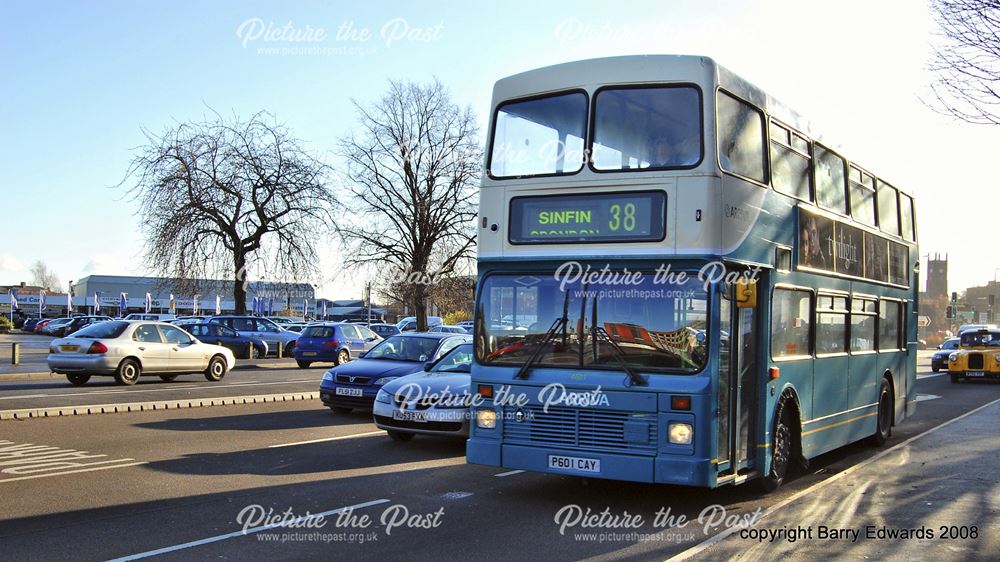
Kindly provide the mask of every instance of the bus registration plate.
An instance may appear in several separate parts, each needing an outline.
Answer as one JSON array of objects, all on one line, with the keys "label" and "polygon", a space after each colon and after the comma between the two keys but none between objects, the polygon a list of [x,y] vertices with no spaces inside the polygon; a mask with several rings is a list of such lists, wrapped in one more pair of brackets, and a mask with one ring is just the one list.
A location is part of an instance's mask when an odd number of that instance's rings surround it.
[{"label": "bus registration plate", "polygon": [[548,468],[553,469],[572,470],[595,473],[600,473],[600,460],[556,455],[548,455]]}]

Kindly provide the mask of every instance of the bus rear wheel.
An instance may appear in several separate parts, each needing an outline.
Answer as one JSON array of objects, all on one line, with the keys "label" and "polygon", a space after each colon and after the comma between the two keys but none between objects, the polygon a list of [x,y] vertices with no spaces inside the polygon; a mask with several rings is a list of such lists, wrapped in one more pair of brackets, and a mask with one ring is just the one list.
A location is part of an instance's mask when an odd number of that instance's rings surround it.
[{"label": "bus rear wheel", "polygon": [[878,404],[877,423],[876,432],[869,438],[869,442],[875,446],[882,446],[887,442],[891,435],[893,411],[892,396],[889,383],[884,377],[881,382],[879,393]]},{"label": "bus rear wheel", "polygon": [[792,413],[787,405],[787,400],[783,400],[778,407],[771,447],[772,453],[770,471],[766,476],[758,480],[758,488],[765,493],[772,492],[782,485],[787,474],[793,450]]}]

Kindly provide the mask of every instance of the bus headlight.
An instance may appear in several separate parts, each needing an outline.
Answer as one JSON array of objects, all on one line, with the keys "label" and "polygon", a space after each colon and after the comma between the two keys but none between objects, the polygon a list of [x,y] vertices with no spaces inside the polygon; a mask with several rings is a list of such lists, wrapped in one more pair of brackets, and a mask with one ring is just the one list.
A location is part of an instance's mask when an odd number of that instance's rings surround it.
[{"label": "bus headlight", "polygon": [[478,428],[487,429],[493,429],[496,427],[497,415],[496,411],[491,409],[480,409],[476,411],[476,424]]},{"label": "bus headlight", "polygon": [[957,357],[958,357],[957,353],[952,353],[948,356],[949,362],[953,362],[957,361]]},{"label": "bus headlight", "polygon": [[671,422],[668,427],[668,435],[670,444],[683,445],[689,445],[692,443],[693,433],[693,428],[690,424],[678,422]]}]

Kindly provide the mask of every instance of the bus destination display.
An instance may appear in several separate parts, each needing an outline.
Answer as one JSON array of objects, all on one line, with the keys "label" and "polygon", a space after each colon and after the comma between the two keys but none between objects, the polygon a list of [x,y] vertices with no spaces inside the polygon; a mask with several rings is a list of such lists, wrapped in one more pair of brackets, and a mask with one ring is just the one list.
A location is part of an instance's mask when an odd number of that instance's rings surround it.
[{"label": "bus destination display", "polygon": [[664,193],[659,191],[585,195],[564,195],[513,198],[510,203],[510,224],[509,241],[514,244],[536,244],[576,242],[626,242],[663,240],[665,235],[666,198]]}]

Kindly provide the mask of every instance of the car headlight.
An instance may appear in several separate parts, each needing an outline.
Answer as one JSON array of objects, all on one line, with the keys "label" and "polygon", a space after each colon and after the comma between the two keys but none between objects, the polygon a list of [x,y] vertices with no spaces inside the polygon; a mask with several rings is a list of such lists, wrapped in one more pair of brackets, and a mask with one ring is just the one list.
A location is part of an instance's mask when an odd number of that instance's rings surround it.
[{"label": "car headlight", "polygon": [[671,444],[682,445],[689,445],[692,443],[693,433],[693,426],[687,423],[673,422],[669,424],[668,431],[669,441]]},{"label": "car headlight", "polygon": [[334,375],[333,371],[328,371],[323,375],[323,379],[321,379],[325,382],[332,382],[334,379]]},{"label": "car headlight", "polygon": [[382,377],[374,381],[373,385],[376,386],[381,386],[399,377]]},{"label": "car headlight", "polygon": [[477,427],[484,429],[493,429],[496,427],[497,415],[496,411],[491,409],[480,409],[476,411],[476,421]]},{"label": "car headlight", "polygon": [[383,389],[379,389],[376,396],[375,401],[387,404],[391,404],[391,399],[392,395],[388,392]]},{"label": "car headlight", "polygon": [[957,361],[958,356],[957,353],[952,353],[948,356],[949,362],[953,362]]},{"label": "car headlight", "polygon": [[996,362],[1000,362],[1000,354],[996,354],[994,357],[994,358]]}]

